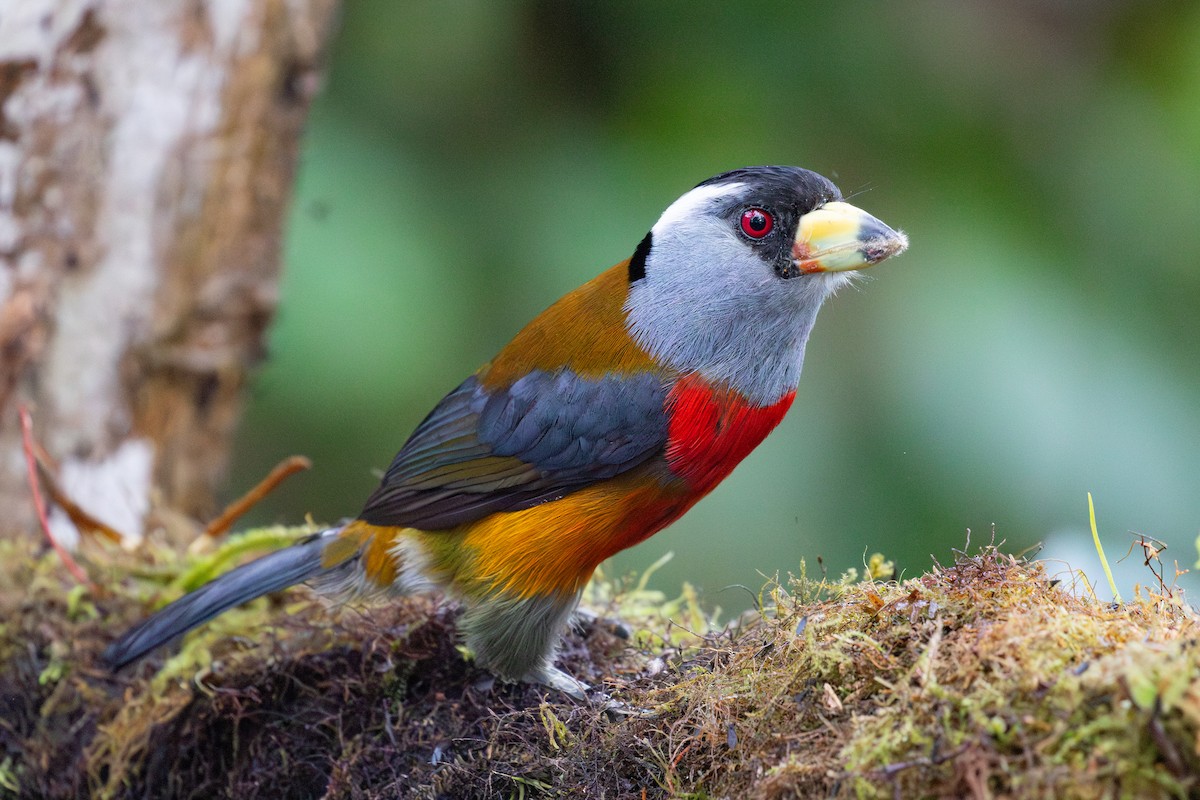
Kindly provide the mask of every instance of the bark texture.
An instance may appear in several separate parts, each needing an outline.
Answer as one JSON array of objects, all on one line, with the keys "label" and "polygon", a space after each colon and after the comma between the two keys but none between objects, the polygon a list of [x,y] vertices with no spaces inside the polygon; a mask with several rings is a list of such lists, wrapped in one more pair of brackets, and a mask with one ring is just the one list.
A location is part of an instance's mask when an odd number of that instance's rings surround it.
[{"label": "bark texture", "polygon": [[152,509],[203,517],[212,510],[215,487],[221,479],[248,371],[262,355],[264,331],[275,310],[282,221],[291,189],[302,123],[319,81],[321,56],[331,27],[336,0],[0,0],[0,505],[10,526],[32,519],[15,409],[20,402],[33,407],[36,432],[60,467],[63,486],[85,509],[123,532],[141,532]]}]

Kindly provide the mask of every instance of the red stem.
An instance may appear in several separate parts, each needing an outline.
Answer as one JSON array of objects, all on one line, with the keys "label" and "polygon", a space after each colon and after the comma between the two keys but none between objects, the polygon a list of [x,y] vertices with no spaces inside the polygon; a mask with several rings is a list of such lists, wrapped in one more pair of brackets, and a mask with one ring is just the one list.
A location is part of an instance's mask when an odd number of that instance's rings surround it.
[{"label": "red stem", "polygon": [[33,438],[31,418],[27,407],[22,403],[18,408],[22,433],[23,445],[28,471],[28,480],[39,523],[45,536],[68,570],[78,581],[94,591],[96,587],[89,579],[85,572],[69,553],[56,539],[51,532],[48,522],[38,480]]}]

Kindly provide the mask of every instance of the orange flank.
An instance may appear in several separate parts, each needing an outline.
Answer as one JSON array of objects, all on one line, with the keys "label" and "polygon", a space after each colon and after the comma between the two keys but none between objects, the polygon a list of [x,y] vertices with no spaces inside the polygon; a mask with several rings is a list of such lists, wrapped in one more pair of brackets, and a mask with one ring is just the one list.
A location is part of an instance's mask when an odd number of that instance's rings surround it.
[{"label": "orange flank", "polygon": [[[601,561],[651,536],[684,513],[700,496],[667,484],[639,469],[608,481],[576,491],[558,500],[518,511],[495,514],[450,533],[460,536],[454,548],[465,557],[455,581],[464,592],[494,595],[498,592],[519,598],[553,594],[570,597],[583,587]],[[444,534],[428,534],[422,537],[425,541]]]},{"label": "orange flank", "polygon": [[488,389],[507,387],[533,370],[553,372],[566,368],[585,378],[597,378],[621,372],[661,371],[662,367],[630,337],[627,331],[624,305],[628,292],[628,261],[623,261],[563,297],[527,325],[498,356],[478,373],[483,386]]}]

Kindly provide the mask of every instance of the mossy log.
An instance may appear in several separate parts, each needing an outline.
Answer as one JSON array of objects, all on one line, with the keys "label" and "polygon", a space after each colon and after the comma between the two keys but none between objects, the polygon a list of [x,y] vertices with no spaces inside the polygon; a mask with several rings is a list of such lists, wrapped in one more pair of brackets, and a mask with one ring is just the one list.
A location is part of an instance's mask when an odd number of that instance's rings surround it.
[{"label": "mossy log", "polygon": [[[88,568],[108,590],[103,597],[72,585],[56,559],[22,540],[0,543],[0,797],[406,798],[411,797],[775,798],[794,797],[1163,798],[1200,796],[1200,655],[1197,614],[1162,587],[1116,607],[1054,580],[1043,567],[988,548],[913,579],[814,581],[803,575],[765,587],[760,611],[706,632],[691,595],[673,604],[644,591],[617,591],[606,582],[593,589],[600,613],[622,616],[635,634],[629,640],[594,622],[568,635],[563,666],[625,704],[627,714],[572,701],[536,686],[497,684],[456,646],[454,606],[429,598],[402,599],[377,606],[331,608],[300,588],[229,614],[186,640],[182,649],[149,659],[129,673],[113,676],[95,664],[101,650],[124,626],[182,589],[174,579],[221,557],[219,551],[182,558],[149,542],[138,554],[92,546]],[[291,531],[247,533],[278,541]]]}]

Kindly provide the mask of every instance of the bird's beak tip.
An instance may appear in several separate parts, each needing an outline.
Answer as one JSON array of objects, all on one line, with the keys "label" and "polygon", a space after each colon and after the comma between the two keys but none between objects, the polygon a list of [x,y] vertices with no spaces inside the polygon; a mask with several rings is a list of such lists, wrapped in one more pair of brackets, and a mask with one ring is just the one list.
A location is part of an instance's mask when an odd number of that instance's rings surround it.
[{"label": "bird's beak tip", "polygon": [[902,231],[889,230],[886,234],[873,236],[863,241],[861,248],[863,257],[867,264],[873,265],[886,259],[903,253],[909,246],[908,236]]}]

